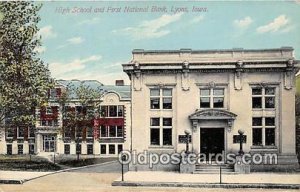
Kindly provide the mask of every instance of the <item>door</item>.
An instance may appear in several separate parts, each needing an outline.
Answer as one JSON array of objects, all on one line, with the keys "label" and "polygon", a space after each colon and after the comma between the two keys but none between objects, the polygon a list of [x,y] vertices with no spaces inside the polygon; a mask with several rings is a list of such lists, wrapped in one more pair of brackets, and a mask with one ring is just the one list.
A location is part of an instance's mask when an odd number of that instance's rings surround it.
[{"label": "door", "polygon": [[200,152],[206,155],[207,161],[209,157],[209,154],[211,154],[213,161],[215,158],[216,154],[220,153],[221,154],[224,149],[224,128],[201,128],[200,131]]},{"label": "door", "polygon": [[43,138],[43,146],[44,152],[55,152],[56,146],[56,137],[52,135],[44,135]]}]

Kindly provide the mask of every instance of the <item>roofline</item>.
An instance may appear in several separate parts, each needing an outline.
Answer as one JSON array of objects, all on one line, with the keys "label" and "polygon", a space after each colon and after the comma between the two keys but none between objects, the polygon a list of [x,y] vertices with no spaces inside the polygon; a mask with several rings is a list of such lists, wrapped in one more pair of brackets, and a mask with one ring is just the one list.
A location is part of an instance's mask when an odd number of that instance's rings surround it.
[{"label": "roofline", "polygon": [[260,49],[245,49],[241,48],[223,49],[217,49],[199,50],[195,50],[188,48],[184,48],[177,50],[149,50],[139,49],[135,49],[131,52],[134,54],[149,53],[184,53],[188,52],[197,53],[218,52],[251,52],[260,51],[258,52],[267,51],[294,51],[294,48],[292,47],[287,46],[287,47],[284,46],[279,48]]}]

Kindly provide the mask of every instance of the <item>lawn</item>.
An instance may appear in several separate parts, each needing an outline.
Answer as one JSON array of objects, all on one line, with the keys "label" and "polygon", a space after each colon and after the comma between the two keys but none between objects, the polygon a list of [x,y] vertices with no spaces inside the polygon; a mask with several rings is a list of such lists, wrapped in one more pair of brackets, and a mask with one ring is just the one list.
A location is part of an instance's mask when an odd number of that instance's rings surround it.
[{"label": "lawn", "polygon": [[54,162],[53,155],[50,162],[48,158],[41,157],[34,155],[0,155],[0,170],[13,171],[55,171],[69,168],[74,167],[78,167],[96,164],[113,161],[117,160],[117,158],[103,158],[85,155],[80,155],[80,159],[77,161],[77,155],[55,155],[55,164]]},{"label": "lawn", "polygon": [[46,159],[32,155],[33,156],[27,155],[1,155],[0,158],[0,170],[19,171],[56,171],[61,169],[61,167],[51,162],[50,162]]}]

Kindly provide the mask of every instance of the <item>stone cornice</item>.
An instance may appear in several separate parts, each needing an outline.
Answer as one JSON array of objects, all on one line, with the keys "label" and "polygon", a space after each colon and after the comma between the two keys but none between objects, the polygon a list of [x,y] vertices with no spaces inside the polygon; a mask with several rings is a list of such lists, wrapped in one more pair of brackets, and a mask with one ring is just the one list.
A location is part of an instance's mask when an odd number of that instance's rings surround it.
[{"label": "stone cornice", "polygon": [[233,120],[235,119],[237,115],[233,113],[226,110],[220,109],[206,109],[202,110],[199,110],[189,116],[189,119],[192,120],[218,120],[216,119],[222,120],[220,119],[229,120]]}]

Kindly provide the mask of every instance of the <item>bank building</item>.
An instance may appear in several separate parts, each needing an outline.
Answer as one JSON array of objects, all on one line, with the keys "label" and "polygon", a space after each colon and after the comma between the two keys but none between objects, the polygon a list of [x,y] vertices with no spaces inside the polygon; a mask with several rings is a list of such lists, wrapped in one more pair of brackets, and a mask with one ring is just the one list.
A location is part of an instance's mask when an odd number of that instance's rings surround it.
[{"label": "bank building", "polygon": [[[150,50],[136,49],[132,51],[132,59],[129,63],[123,64],[123,71],[128,74],[131,81],[131,115],[132,119],[130,149],[140,153],[145,150],[157,153],[172,153],[186,150],[186,145],[183,138],[188,131],[191,135],[189,147],[190,152],[201,153],[238,153],[240,145],[237,139],[239,135],[238,130],[242,130],[244,137],[243,149],[244,153],[277,154],[277,164],[269,165],[250,165],[251,171],[262,170],[290,170],[298,167],[298,163],[295,148],[295,76],[300,65],[294,57],[293,48],[289,47],[280,47],[282,48],[253,50],[241,49],[215,50],[193,50],[189,49],[171,50]],[[157,164],[152,170],[178,170],[180,166],[171,164],[163,165]],[[131,169],[144,170],[147,166],[135,165]]]}]

